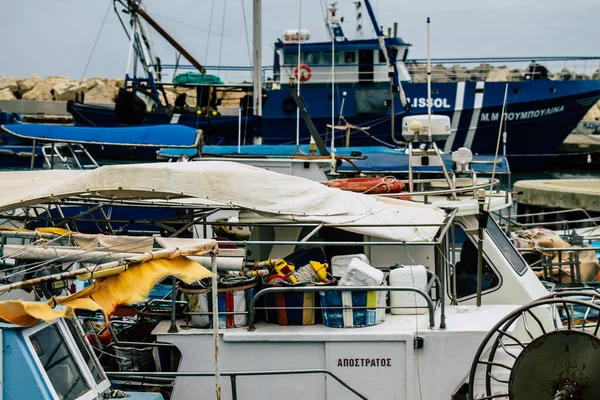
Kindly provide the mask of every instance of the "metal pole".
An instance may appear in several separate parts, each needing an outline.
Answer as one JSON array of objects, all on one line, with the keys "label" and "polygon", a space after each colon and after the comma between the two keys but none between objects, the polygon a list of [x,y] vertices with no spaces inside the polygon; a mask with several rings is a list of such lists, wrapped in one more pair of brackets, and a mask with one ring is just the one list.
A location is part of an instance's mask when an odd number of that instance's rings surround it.
[{"label": "metal pole", "polygon": [[54,170],[55,148],[55,144],[54,141],[51,145],[51,156],[50,169]]},{"label": "metal pole", "polygon": [[215,375],[215,385],[216,400],[221,400],[220,368],[219,363],[219,328],[218,305],[218,290],[217,257],[214,251],[211,255],[212,285],[212,320],[213,325],[214,345]]},{"label": "metal pole", "polygon": [[497,144],[495,152],[495,156],[494,160],[492,173],[491,178],[492,186],[490,189],[489,197],[489,201],[487,207],[487,211],[489,212],[491,205],[491,199],[493,191],[493,184],[495,176],[499,149],[501,140],[502,124],[504,119],[505,113],[506,101],[507,103],[508,82],[505,86],[505,90],[502,110],[498,135],[497,140]]},{"label": "metal pole", "polygon": [[253,68],[253,96],[254,116],[262,116],[262,86],[261,79],[262,77],[261,72],[262,68],[261,38],[262,21],[261,20],[261,0],[253,0],[253,53],[254,57]]},{"label": "metal pole", "polygon": [[444,254],[444,250],[448,249],[447,242],[447,238],[443,237],[441,245],[434,245],[440,250],[440,254],[436,254],[436,259],[440,266],[440,273],[441,277],[439,280],[439,288],[435,291],[439,292],[441,312],[439,329],[446,329],[445,302],[446,288],[446,266],[447,260],[439,255]]},{"label": "metal pole", "polygon": [[451,232],[451,249],[452,247],[451,258],[453,267],[452,272],[453,270],[452,277],[452,300],[451,305],[458,305],[457,297],[456,276],[457,278],[456,261],[456,234],[455,225],[452,221]]},{"label": "metal pole", "polygon": [[[430,142],[432,137],[431,124],[431,108],[432,104],[431,93],[431,76],[430,53],[430,17],[427,17],[427,98],[428,120],[428,129],[427,131]],[[442,164],[443,167],[443,161]]]},{"label": "metal pole", "polygon": [[409,170],[409,192],[412,193],[414,192],[413,171],[412,165],[413,151],[413,146],[412,141],[408,141],[409,157],[409,166],[408,164]]},{"label": "metal pole", "polygon": [[30,169],[32,170],[34,169],[35,157],[36,141],[34,138],[32,146],[32,151],[30,165]]},{"label": "metal pole", "polygon": [[390,81],[390,87],[391,117],[391,134],[393,139],[395,136],[395,104],[394,99],[395,95],[394,92],[393,75],[394,75],[392,66],[388,64],[388,73]]},{"label": "metal pole", "polygon": [[477,200],[479,207],[479,218],[478,237],[477,270],[477,294],[476,301],[477,307],[481,307],[482,287],[482,279],[483,257],[483,243],[485,218],[484,217],[485,192],[483,189],[479,189],[477,193]]},{"label": "metal pole", "polygon": [[[452,180],[451,180],[447,170],[443,159],[441,155],[437,145],[435,141],[432,141],[432,145],[436,154],[439,159],[440,160],[443,174],[448,184],[450,190],[454,190],[454,186]],[[457,198],[456,192],[452,191],[451,194],[451,198],[454,200],[458,199]],[[429,134],[431,134],[431,130],[429,127]]]},{"label": "metal pole", "polygon": [[331,74],[332,72],[331,83],[332,87],[331,90],[332,102],[331,115],[332,137],[331,148],[332,158],[335,154],[335,94],[335,37],[332,25],[330,21],[330,26],[332,38],[332,57]]},{"label": "metal pole", "polygon": [[[301,65],[301,22],[302,4],[302,0],[299,0],[299,9],[298,32],[298,41],[297,68],[298,72],[297,85],[297,91],[298,97],[300,97],[301,73],[300,67]],[[300,145],[300,110],[297,106],[296,113],[296,154],[300,153],[299,147]]]},{"label": "metal pole", "polygon": [[242,108],[240,105],[239,109],[238,128],[238,154],[241,153],[241,135],[242,117]]},{"label": "metal pole", "polygon": [[172,293],[171,291],[172,299],[171,320],[171,324],[168,333],[174,333],[178,332],[178,329],[176,325],[176,297],[177,281],[175,277],[172,277]]},{"label": "metal pole", "polygon": [[135,39],[136,31],[137,19],[134,15],[133,17],[132,30],[130,41],[129,51],[128,56],[126,68],[126,76],[128,75],[131,69],[133,60],[134,52]]}]

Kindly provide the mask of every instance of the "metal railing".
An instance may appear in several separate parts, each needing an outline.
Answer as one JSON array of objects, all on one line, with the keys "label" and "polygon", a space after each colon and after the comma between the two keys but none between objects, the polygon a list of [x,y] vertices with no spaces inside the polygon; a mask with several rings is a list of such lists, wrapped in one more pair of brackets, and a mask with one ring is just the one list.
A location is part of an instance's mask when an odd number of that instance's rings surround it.
[{"label": "metal railing", "polygon": [[[443,58],[431,60],[432,66],[431,76],[433,82],[508,80],[513,81],[534,80],[546,75],[544,70],[548,70],[548,78],[554,80],[600,79],[600,57],[507,57],[485,58]],[[245,83],[252,81],[252,66],[204,66],[210,73],[219,75],[223,81]],[[351,81],[356,81],[360,75],[371,76],[376,72],[366,71],[359,71],[359,63],[344,63],[336,61],[336,82]],[[426,78],[426,59],[410,59],[403,62],[414,82],[424,82]],[[161,66],[166,79],[173,78],[164,71],[172,70],[196,70],[192,65],[174,65],[166,64]],[[312,77],[331,75],[331,72],[318,72],[319,67],[330,68],[331,64],[327,63],[317,64],[306,63],[313,69]],[[262,80],[266,83],[275,79],[273,66],[265,65],[262,69]],[[296,67],[295,63],[291,65],[281,65],[279,75],[291,75]],[[374,67],[384,67],[384,64],[372,63],[367,66]],[[343,71],[350,68],[357,69],[352,72]],[[403,61],[395,61],[400,65]]]},{"label": "metal railing", "polygon": [[[333,372],[327,369],[299,369],[295,370],[282,370],[250,371],[220,372],[220,376],[229,376],[232,390],[232,400],[238,400],[237,385],[237,376],[263,376],[286,375],[299,375],[324,374],[334,379],[350,392],[359,398],[365,400],[369,400],[366,396],[346,382]],[[107,371],[106,374],[109,378],[125,378],[138,377],[141,379],[148,377],[164,377],[168,378],[189,377],[215,377],[215,372],[197,372],[193,371],[179,372],[113,372]]]},{"label": "metal railing", "polygon": [[[294,287],[276,287],[266,288],[256,293],[251,302],[249,308],[249,312],[248,331],[255,331],[255,310],[260,309],[271,309],[275,310],[282,309],[281,307],[257,307],[256,304],[259,299],[267,294],[274,293],[294,293],[317,292],[345,292],[370,291],[385,292],[389,291],[408,292],[413,292],[424,298],[427,304],[429,315],[429,329],[434,329],[435,325],[435,306],[429,295],[423,290],[413,287],[385,286],[298,286]],[[315,306],[311,307],[285,307],[285,309],[313,309],[330,310],[365,309],[379,309],[402,308],[400,307],[374,307],[360,306],[332,307]],[[422,308],[424,307],[415,305],[415,307],[408,307],[412,309]],[[445,312],[442,308],[442,316]]]},{"label": "metal railing", "polygon": [[[582,280],[581,275],[581,263],[579,253],[585,251],[600,251],[600,247],[578,247],[556,248],[518,248],[517,250],[522,253],[541,253],[541,257],[540,266],[530,266],[531,269],[538,272],[542,272],[542,281],[553,283],[556,279],[562,287],[567,287],[571,288],[576,287],[586,288],[589,283]],[[567,260],[563,262],[563,253],[567,253]],[[567,277],[571,280],[568,282],[563,282],[563,277]],[[553,262],[555,252],[559,261]],[[568,273],[563,267],[568,265]],[[552,278],[557,275],[558,279]],[[554,287],[560,288],[558,285]]]}]

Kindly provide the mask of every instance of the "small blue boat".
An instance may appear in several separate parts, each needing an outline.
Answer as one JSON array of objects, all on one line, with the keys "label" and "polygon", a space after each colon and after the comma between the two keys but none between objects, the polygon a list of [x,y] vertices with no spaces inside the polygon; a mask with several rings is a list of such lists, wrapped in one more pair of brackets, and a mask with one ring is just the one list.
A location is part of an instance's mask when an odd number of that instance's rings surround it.
[{"label": "small blue boat", "polygon": [[135,126],[115,128],[80,127],[56,125],[18,124],[1,125],[3,137],[7,137],[12,142],[22,145],[33,143],[37,144],[46,143],[61,143],[82,144],[96,159],[111,159],[156,160],[156,151],[162,148],[197,148],[201,140],[201,131],[182,125],[175,125]]}]

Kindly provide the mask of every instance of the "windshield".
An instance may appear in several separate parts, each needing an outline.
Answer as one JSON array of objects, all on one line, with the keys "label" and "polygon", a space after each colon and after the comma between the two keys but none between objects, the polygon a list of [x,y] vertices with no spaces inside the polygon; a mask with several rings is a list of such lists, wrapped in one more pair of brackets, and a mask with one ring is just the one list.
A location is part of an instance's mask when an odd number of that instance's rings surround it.
[{"label": "windshield", "polygon": [[528,266],[527,264],[494,220],[493,218],[488,218],[487,227],[487,232],[506,258],[513,269],[521,276],[526,270]]},{"label": "windshield", "polygon": [[31,343],[54,389],[61,400],[75,400],[90,390],[90,389],[65,340],[62,336],[60,332],[57,324],[52,324],[36,332],[30,336]]},{"label": "windshield", "polygon": [[82,336],[83,332],[75,326],[75,322],[70,319],[65,319],[65,322],[68,327],[75,342],[87,365],[92,374],[94,381],[98,384],[106,379],[102,372],[98,362],[89,345],[85,343]]}]

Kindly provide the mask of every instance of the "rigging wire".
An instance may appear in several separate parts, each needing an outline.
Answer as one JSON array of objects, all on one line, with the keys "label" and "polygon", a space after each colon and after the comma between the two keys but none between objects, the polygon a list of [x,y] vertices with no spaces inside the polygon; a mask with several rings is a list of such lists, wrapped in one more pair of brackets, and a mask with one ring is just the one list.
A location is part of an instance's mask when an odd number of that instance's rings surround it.
[{"label": "rigging wire", "polygon": [[109,0],[109,4],[107,8],[101,25],[95,40],[91,51],[89,56],[85,67],[80,80],[82,82],[87,72],[88,68],[94,53],[101,34],[106,22],[112,4],[112,0]]},{"label": "rigging wire", "polygon": [[208,37],[205,55],[205,58],[204,63],[206,64],[208,60],[208,56],[210,47],[210,43],[212,26],[214,13],[215,0],[212,0],[211,10],[209,24],[208,33]]},{"label": "rigging wire", "polygon": [[221,65],[221,60],[223,45],[223,36],[225,24],[226,10],[227,4],[227,0],[223,0],[223,12],[221,28],[221,35],[219,49],[218,65],[219,69]]},{"label": "rigging wire", "polygon": [[[171,17],[166,15],[155,12],[146,12],[150,15],[159,19],[161,18],[170,20],[177,24],[196,31],[212,35],[218,35],[211,31],[195,26],[189,24],[180,20]],[[247,40],[242,39],[234,37],[227,35],[223,35],[226,39],[240,42],[249,44],[252,43]],[[272,45],[266,44],[262,44],[262,46],[269,46],[273,47]]]},{"label": "rigging wire", "polygon": [[132,40],[131,39],[130,35],[122,18],[117,8],[117,2],[115,1],[113,1],[113,6],[114,10],[123,29],[127,37],[128,41]]},{"label": "rigging wire", "polygon": [[252,59],[251,55],[250,44],[247,27],[246,14],[245,9],[244,0],[240,0],[241,2],[242,7],[242,11],[244,26],[244,31],[246,39],[246,44],[248,55],[249,65],[252,65]]}]

